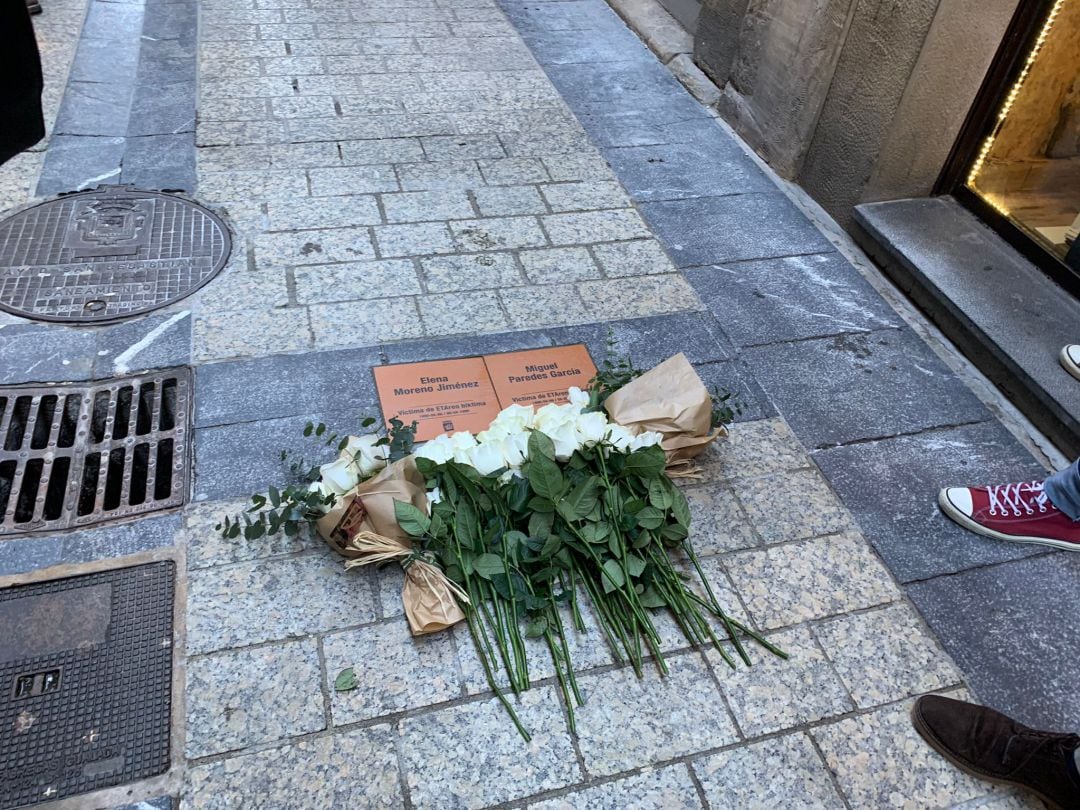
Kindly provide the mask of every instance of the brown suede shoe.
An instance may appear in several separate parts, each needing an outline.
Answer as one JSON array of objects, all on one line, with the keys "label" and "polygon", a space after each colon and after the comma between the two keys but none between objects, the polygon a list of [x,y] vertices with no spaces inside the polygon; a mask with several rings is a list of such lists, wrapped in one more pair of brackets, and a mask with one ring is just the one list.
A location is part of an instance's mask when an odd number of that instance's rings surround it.
[{"label": "brown suede shoe", "polygon": [[1060,810],[1080,810],[1080,782],[1073,763],[1074,752],[1080,745],[1080,737],[1074,734],[1057,734],[1031,729],[992,709],[936,695],[919,697],[912,709],[913,726],[929,745],[958,768],[972,775],[994,782],[1019,786],[1032,791],[1053,808]]}]

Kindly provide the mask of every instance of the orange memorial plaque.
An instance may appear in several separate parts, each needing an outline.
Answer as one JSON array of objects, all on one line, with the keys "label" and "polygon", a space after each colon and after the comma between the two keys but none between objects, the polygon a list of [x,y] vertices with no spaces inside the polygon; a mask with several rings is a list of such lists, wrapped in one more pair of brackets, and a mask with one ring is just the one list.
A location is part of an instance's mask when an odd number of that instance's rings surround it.
[{"label": "orange memorial plaque", "polygon": [[546,404],[567,402],[567,389],[575,386],[584,390],[597,371],[584,343],[565,346],[488,355],[484,356],[494,389],[503,408],[515,404],[542,406]]},{"label": "orange memorial plaque", "polygon": [[501,409],[513,403],[538,406],[567,402],[567,390],[573,386],[584,389],[597,371],[584,343],[565,346],[488,355],[479,357],[378,366],[373,369],[383,414],[389,419],[396,416],[407,424],[415,420],[418,424],[416,440],[425,441],[443,433],[467,430],[475,433],[486,429]]},{"label": "orange memorial plaque", "polygon": [[418,424],[416,440],[425,441],[440,434],[464,430],[475,432],[485,429],[501,409],[483,358],[473,357],[460,359],[379,366],[373,368],[383,414],[388,420],[396,416],[407,424],[415,420]]}]

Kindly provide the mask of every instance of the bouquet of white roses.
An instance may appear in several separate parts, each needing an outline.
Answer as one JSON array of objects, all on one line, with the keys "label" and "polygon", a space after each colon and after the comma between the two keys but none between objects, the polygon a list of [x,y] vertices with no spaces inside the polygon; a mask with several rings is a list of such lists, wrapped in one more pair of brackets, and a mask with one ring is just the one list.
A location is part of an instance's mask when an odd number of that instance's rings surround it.
[{"label": "bouquet of white roses", "polygon": [[[652,611],[665,608],[691,644],[712,644],[733,668],[736,663],[721,642],[728,641],[746,665],[751,662],[742,640],[748,637],[779,656],[784,654],[758,633],[724,614],[701,570],[689,540],[690,512],[684,495],[664,471],[671,464],[684,472],[689,460],[723,432],[726,396],[714,401],[681,354],[644,376],[627,364],[606,367],[585,392],[571,387],[566,404],[506,407],[483,432],[443,434],[413,450],[413,429],[394,419],[387,436],[366,435],[339,440],[322,425],[309,425],[305,432],[339,449],[338,459],[308,471],[309,484],[254,497],[248,515],[223,525],[226,535],[255,537],[281,529],[292,534],[307,520],[353,565],[399,560],[406,569],[406,611],[414,633],[433,632],[465,618],[490,684],[525,737],[529,737],[504,694],[504,685],[516,694],[529,687],[529,665],[524,638],[543,639],[564,694],[570,728],[574,729],[574,704],[581,704],[560,606],[566,606],[576,631],[585,632],[579,600],[587,598],[617,661],[629,661],[640,676],[646,654],[667,672]],[[691,563],[703,586],[700,594],[689,588],[668,552],[677,551]],[[336,683],[342,690],[353,685],[346,669]],[[613,417],[625,412],[634,422],[625,426]],[[639,399],[625,396],[636,385]]]}]

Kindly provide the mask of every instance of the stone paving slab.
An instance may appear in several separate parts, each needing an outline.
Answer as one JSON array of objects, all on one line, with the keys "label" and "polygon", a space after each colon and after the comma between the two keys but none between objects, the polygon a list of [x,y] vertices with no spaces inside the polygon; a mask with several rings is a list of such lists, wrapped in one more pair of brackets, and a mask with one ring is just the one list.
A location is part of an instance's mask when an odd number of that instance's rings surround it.
[{"label": "stone paving slab", "polygon": [[703,807],[690,774],[683,764],[655,769],[644,769],[641,773],[582,790],[568,793],[558,797],[528,804],[528,810],[575,810],[586,807],[598,810],[623,810],[628,807],[637,810],[698,810]]},{"label": "stone paving slab", "polygon": [[644,203],[640,207],[641,213],[667,247],[677,267],[684,268],[745,260],[827,252],[833,247],[787,199],[776,193],[747,193],[741,194]]},{"label": "stone paving slab", "polygon": [[[186,665],[187,725],[186,755],[193,759],[322,730],[326,725],[320,686],[321,674],[317,646],[311,639],[189,658]],[[262,682],[256,673],[274,672],[273,683]]]},{"label": "stone paving slab", "polygon": [[[1074,661],[1066,651],[1080,649],[1080,630],[1074,621],[1061,621],[1075,606],[1080,586],[1080,560],[1066,552],[1054,552],[1033,558],[1005,563],[910,585],[910,597],[968,679],[971,688],[982,700],[1034,727],[1067,731],[1080,727],[1080,717],[1075,698]],[[993,604],[988,610],[986,594],[994,594]]]},{"label": "stone paving slab", "polygon": [[687,270],[685,276],[737,346],[751,346],[902,326],[902,321],[852,265],[837,252],[735,263]]},{"label": "stone paving slab", "polygon": [[398,725],[401,754],[410,796],[417,806],[435,808],[465,807],[476,808],[527,797],[535,793],[567,786],[579,782],[582,776],[554,686],[531,689],[516,701],[515,709],[532,732],[532,741],[525,744],[495,698],[465,704],[402,720]]},{"label": "stone paving slab", "polygon": [[[346,572],[340,559],[325,548],[297,557],[244,562],[230,566],[201,569],[190,573],[187,650],[189,655],[309,635],[316,632],[368,623],[378,618],[372,583],[355,571]],[[243,593],[246,610],[237,611],[235,603]]]},{"label": "stone paving slab", "polygon": [[731,142],[723,152],[716,151],[709,142],[688,144],[684,143],[606,149],[605,155],[636,201],[647,202],[772,191],[774,187],[755,164]]},{"label": "stone paving slab", "polygon": [[751,348],[743,354],[779,409],[803,441],[814,450],[838,444],[987,420],[988,410],[923,342],[908,330],[884,330]]},{"label": "stone paving slab", "polygon": [[[296,810],[324,810],[329,807],[359,807],[395,809],[403,806],[402,788],[398,778],[393,732],[388,726],[383,725],[320,738],[196,766],[188,770],[181,807],[185,810],[226,810],[244,805],[265,808],[282,806],[283,801]],[[349,778],[342,778],[343,763],[347,763]]]},{"label": "stone paving slab", "polygon": [[[945,807],[984,797],[988,794],[1002,794],[1001,789],[967,775],[941,758],[918,737],[910,722],[910,701],[859,715],[811,730],[811,735],[817,743],[851,805],[859,807],[877,807],[907,804],[918,807]],[[962,691],[949,693],[950,697],[969,700],[971,696]]]},{"label": "stone paving slab", "polygon": [[813,808],[841,808],[846,806],[835,787],[829,773],[809,737],[801,733],[778,737],[748,746],[727,751],[694,761],[693,770],[701,784],[710,807],[760,807]]}]

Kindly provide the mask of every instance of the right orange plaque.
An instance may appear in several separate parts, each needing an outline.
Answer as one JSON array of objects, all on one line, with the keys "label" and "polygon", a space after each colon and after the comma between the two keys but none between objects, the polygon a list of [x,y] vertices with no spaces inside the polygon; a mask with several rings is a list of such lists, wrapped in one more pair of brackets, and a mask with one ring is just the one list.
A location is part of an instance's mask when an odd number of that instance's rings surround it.
[{"label": "right orange plaque", "polygon": [[568,401],[567,392],[569,388],[575,386],[584,390],[597,370],[584,343],[565,346],[487,355],[483,357],[500,403],[505,408],[512,403],[541,406],[550,403],[564,403]]}]

